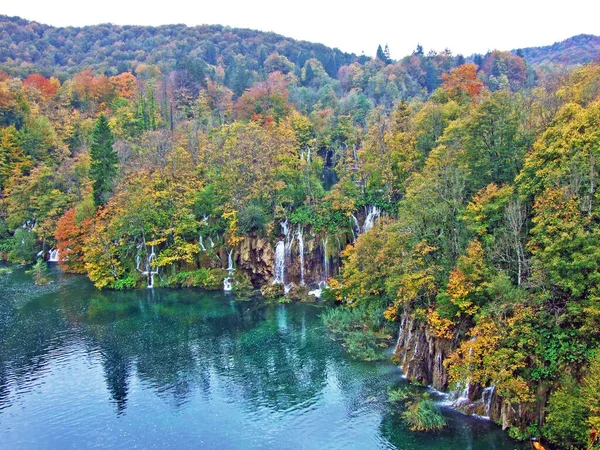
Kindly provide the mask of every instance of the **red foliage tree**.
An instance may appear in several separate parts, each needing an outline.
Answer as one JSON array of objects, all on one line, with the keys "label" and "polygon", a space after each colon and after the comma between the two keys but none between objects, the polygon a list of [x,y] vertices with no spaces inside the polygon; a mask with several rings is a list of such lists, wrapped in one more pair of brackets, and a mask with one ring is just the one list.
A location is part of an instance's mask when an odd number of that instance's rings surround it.
[{"label": "red foliage tree", "polygon": [[77,273],[86,273],[84,262],[83,249],[84,239],[90,227],[91,219],[87,218],[80,223],[77,222],[75,208],[71,208],[58,221],[55,233],[55,237],[57,241],[57,248],[59,252],[59,267],[66,272]]},{"label": "red foliage tree", "polygon": [[57,85],[50,80],[40,74],[31,74],[23,81],[23,85],[33,87],[39,91],[45,98],[51,98],[56,94],[57,90]]}]

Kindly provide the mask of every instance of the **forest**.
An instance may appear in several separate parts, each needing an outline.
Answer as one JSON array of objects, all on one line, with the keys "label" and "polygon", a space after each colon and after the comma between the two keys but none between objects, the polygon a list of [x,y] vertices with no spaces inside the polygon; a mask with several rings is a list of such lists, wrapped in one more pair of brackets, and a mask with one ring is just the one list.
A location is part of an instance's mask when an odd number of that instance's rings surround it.
[{"label": "forest", "polygon": [[440,387],[460,386],[472,401],[489,391],[499,400],[495,419],[516,438],[540,437],[562,448],[589,448],[592,431],[600,429],[600,197],[600,64],[587,58],[572,65],[567,51],[539,65],[541,50],[497,51],[465,57],[448,51],[426,53],[420,45],[413,53],[395,62],[384,45],[373,59],[265,33],[214,27],[95,27],[59,29],[2,16],[0,64],[0,255],[8,262],[30,264],[52,253],[64,271],[85,274],[100,289],[126,289],[150,286],[222,289],[227,282],[234,291],[263,287],[264,296],[306,298],[307,291],[322,288],[322,299],[336,306],[325,320],[357,357],[372,358],[389,333],[411,321],[444,349]]}]

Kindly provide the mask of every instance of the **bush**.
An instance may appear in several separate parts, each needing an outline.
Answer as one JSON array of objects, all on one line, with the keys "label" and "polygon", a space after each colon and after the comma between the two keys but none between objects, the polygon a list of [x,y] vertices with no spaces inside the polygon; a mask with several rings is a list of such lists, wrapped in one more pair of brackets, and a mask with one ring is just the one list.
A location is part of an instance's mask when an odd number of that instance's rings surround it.
[{"label": "bush", "polygon": [[587,429],[585,422],[586,416],[584,408],[581,401],[581,390],[579,385],[573,377],[568,376],[561,379],[561,387],[553,392],[550,396],[547,408],[546,422],[543,428],[543,434],[548,440],[565,448],[577,448],[584,445],[587,441]]},{"label": "bush", "polygon": [[224,279],[227,275],[227,271],[220,269],[214,269],[202,268],[197,270],[180,272],[170,277],[167,281],[168,286],[173,287],[185,287],[183,288],[195,287],[210,290],[219,290],[223,289],[223,283]]},{"label": "bush", "polygon": [[260,206],[256,205],[249,205],[242,209],[238,214],[238,227],[239,231],[242,235],[246,235],[253,231],[255,231],[264,236],[266,225],[269,219]]},{"label": "bush", "polygon": [[50,280],[48,274],[48,269],[47,264],[42,258],[38,258],[36,264],[29,270],[26,272],[32,274],[34,281],[36,285],[46,285],[50,283]]},{"label": "bush", "polygon": [[423,431],[430,432],[442,430],[446,425],[446,421],[442,414],[440,408],[430,399],[425,397],[409,405],[408,409],[401,415],[412,431]]}]

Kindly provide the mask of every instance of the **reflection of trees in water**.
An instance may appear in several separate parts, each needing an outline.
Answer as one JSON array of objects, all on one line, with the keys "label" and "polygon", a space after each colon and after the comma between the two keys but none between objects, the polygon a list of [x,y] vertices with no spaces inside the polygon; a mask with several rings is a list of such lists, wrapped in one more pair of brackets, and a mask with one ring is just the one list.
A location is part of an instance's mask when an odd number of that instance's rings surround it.
[{"label": "reflection of trees in water", "polygon": [[122,354],[118,346],[114,346],[109,343],[108,345],[103,345],[102,356],[102,362],[104,370],[107,387],[116,406],[117,410],[117,414],[121,414],[125,411],[127,402],[128,386],[131,364],[127,357]]},{"label": "reflection of trees in water", "polygon": [[160,397],[173,399],[173,406],[180,406],[190,400],[194,392],[208,400],[212,391],[211,381],[216,375],[220,389],[225,389],[228,395],[244,399],[250,408],[267,407],[276,410],[284,410],[313,397],[326,383],[327,350],[318,327],[310,326],[319,324],[314,308],[306,306],[268,306],[255,302],[233,302],[223,298],[214,299],[204,293],[179,291],[172,292],[156,291],[153,297],[140,299],[144,292],[126,293],[97,294],[88,302],[89,306],[83,321],[93,344],[99,346],[103,355],[120,355],[102,359],[110,390],[117,404],[124,404],[127,388],[118,389],[119,377],[130,364],[134,364],[139,379],[154,390]]},{"label": "reflection of trees in water", "polygon": [[19,391],[32,384],[48,370],[52,357],[50,353],[67,345],[70,336],[64,332],[67,327],[64,317],[56,307],[51,307],[55,293],[47,294],[48,289],[42,290],[45,294],[37,296],[33,294],[35,290],[31,277],[26,281],[22,275],[23,270],[15,269],[16,275],[8,275],[15,278],[15,285],[11,286],[8,280],[4,280],[2,288],[13,293],[23,293],[26,297],[17,302],[0,301],[0,315],[3,319],[0,324],[0,409],[10,403],[10,391]]},{"label": "reflection of trees in water", "polygon": [[[331,371],[331,357],[336,358],[335,370],[344,371],[343,356],[323,337],[317,308],[305,305],[265,305],[256,301],[236,302],[217,294],[188,291],[143,290],[124,292],[97,292],[87,281],[79,279],[59,291],[53,300],[31,302],[11,320],[0,348],[0,376],[13,381],[26,375],[30,378],[42,376],[52,356],[51,349],[84,344],[91,354],[99,354],[108,390],[120,414],[126,409],[130,377],[135,372],[142,383],[175,407],[181,407],[197,394],[208,401],[217,386],[233,398],[242,399],[252,411],[265,407],[279,412],[310,400],[325,387]],[[364,382],[353,380],[353,375],[340,373],[336,378],[347,379],[347,389],[362,391]],[[7,397],[8,382],[2,380],[0,390],[0,408]],[[348,407],[353,410],[361,407],[360,403]],[[71,335],[68,340],[60,337]]]}]

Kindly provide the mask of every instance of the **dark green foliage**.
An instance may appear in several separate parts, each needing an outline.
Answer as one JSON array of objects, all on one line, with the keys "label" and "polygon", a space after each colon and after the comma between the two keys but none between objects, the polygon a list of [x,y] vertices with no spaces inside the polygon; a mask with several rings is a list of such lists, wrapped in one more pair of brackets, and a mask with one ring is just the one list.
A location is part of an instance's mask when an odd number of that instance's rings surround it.
[{"label": "dark green foliage", "polygon": [[260,234],[264,234],[266,225],[269,220],[268,216],[260,206],[256,205],[248,205],[238,213],[238,227],[241,233],[248,234],[253,231],[254,231]]},{"label": "dark green foliage", "polygon": [[173,276],[172,276],[167,279],[167,285],[173,287],[183,287],[188,288],[192,287],[213,290],[219,290],[223,289],[223,279],[227,276],[227,272],[221,269],[215,269],[204,268],[196,270],[180,272]]},{"label": "dark green foliage", "polygon": [[47,264],[42,258],[38,258],[36,263],[27,273],[31,273],[36,285],[45,285],[50,283]]},{"label": "dark green foliage", "polygon": [[326,310],[322,316],[323,322],[334,338],[339,340],[353,358],[371,361],[384,358],[383,349],[390,344],[392,330],[388,328],[390,324],[383,321],[383,312],[379,310],[370,311],[360,307],[351,308],[335,307]]},{"label": "dark green foliage", "polygon": [[11,248],[8,254],[8,260],[17,263],[30,263],[34,261],[35,257],[39,250],[39,246],[37,242],[37,236],[35,232],[24,228],[20,228],[16,230],[12,239]]},{"label": "dark green foliage", "polygon": [[561,381],[560,387],[551,394],[548,404],[547,411],[546,423],[542,430],[545,437],[552,442],[568,449],[577,448],[583,448],[587,441],[587,433],[585,424],[586,414],[581,399],[581,391],[580,386],[572,376],[565,376]]},{"label": "dark green foliage", "polygon": [[112,133],[109,127],[107,117],[101,114],[95,124],[92,134],[92,141],[90,151],[91,164],[90,169],[90,177],[93,181],[93,195],[96,205],[100,206],[105,204],[109,197],[113,187],[113,183],[118,171],[118,157],[116,151],[113,150],[114,140]]}]

